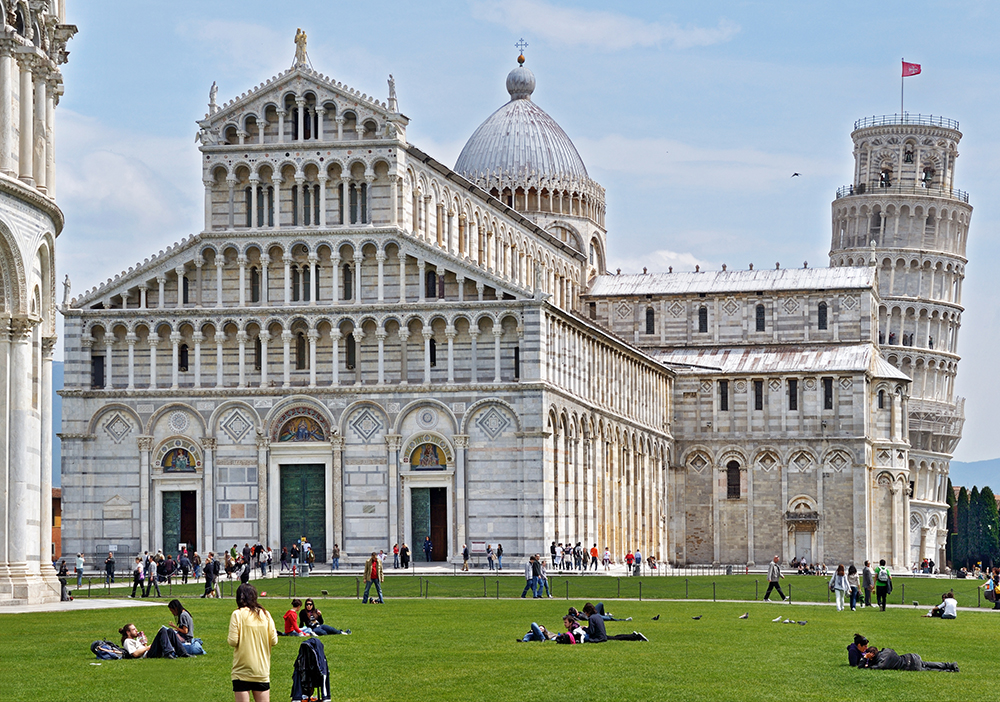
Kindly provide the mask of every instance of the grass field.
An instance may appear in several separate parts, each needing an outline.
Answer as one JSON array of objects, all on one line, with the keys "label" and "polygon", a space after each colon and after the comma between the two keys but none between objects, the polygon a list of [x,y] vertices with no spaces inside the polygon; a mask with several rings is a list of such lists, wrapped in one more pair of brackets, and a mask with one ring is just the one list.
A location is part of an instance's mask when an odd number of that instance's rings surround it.
[{"label": "grass field", "polygon": [[[857,700],[963,700],[994,695],[996,662],[992,644],[998,614],[962,611],[956,621],[923,619],[924,607],[948,585],[957,585],[960,605],[975,605],[974,581],[915,580],[907,584],[907,598],[927,587],[919,608],[836,612],[832,607],[717,601],[649,601],[665,591],[683,599],[683,578],[644,579],[642,599],[616,600],[617,578],[569,579],[572,605],[602,598],[610,611],[635,621],[608,623],[609,634],[641,630],[651,641],[575,646],[516,643],[533,620],[555,629],[566,610],[565,579],[553,584],[563,599],[519,600],[518,578],[500,578],[500,600],[496,599],[496,578],[487,578],[488,599],[482,597],[483,578],[387,578],[385,606],[362,606],[356,599],[316,599],[328,623],[353,630],[353,636],[324,637],[334,700],[511,700],[540,699],[643,700]],[[0,700],[232,700],[229,678],[231,655],[225,636],[233,601],[184,598],[209,655],[193,659],[96,662],[88,647],[95,638],[117,639],[117,629],[131,620],[150,635],[170,617],[166,607],[0,615]],[[847,667],[845,648],[857,630],[877,644],[919,654],[926,660],[958,661],[961,674],[861,671]],[[272,696],[276,701],[289,698],[291,669],[300,641],[282,637],[272,656]],[[720,601],[723,589],[732,597],[753,587],[753,576],[691,579],[687,584],[690,598],[710,596],[713,580]],[[353,577],[303,579],[296,583],[297,594],[354,595]],[[263,602],[277,621],[288,606],[286,581],[257,583],[270,591]],[[825,601],[825,582],[818,578],[790,578],[793,594]],[[622,578],[622,597],[637,595],[638,581]],[[770,622],[777,616],[809,621],[803,626]],[[429,599],[417,597],[429,581]]]}]

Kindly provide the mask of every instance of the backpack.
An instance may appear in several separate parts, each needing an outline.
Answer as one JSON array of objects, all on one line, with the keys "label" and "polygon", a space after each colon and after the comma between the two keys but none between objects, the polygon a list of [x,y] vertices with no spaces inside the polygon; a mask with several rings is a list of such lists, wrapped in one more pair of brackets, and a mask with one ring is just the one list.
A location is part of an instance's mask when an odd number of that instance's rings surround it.
[{"label": "backpack", "polygon": [[880,568],[877,577],[878,582],[887,583],[889,579],[888,571],[884,568]]},{"label": "backpack", "polygon": [[109,641],[103,640],[97,640],[92,643],[90,648],[97,658],[103,660],[120,660],[124,658],[128,658],[127,652],[120,646]]}]

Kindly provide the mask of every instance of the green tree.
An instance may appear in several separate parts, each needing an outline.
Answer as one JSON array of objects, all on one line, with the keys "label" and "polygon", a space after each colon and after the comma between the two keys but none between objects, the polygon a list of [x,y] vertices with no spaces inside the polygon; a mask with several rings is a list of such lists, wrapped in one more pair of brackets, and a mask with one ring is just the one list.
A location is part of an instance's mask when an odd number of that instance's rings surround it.
[{"label": "green tree", "polygon": [[994,494],[989,486],[985,486],[980,493],[979,497],[981,505],[982,525],[982,537],[983,551],[982,558],[985,565],[993,566],[1000,558],[1000,516]]},{"label": "green tree", "polygon": [[983,547],[981,536],[982,532],[982,513],[978,487],[974,486],[969,494],[969,502],[967,532],[968,536],[967,539],[968,556],[972,564],[983,561],[982,551]]},{"label": "green tree", "polygon": [[957,515],[956,534],[954,554],[955,563],[960,567],[970,567],[969,549],[969,534],[968,530],[969,514],[969,496],[966,489],[963,485],[960,489],[957,501]]},{"label": "green tree", "polygon": [[957,561],[954,554],[955,538],[956,540],[957,521],[956,508],[957,502],[950,479],[947,483],[946,501],[948,506],[946,521],[947,528],[946,551],[946,564],[954,568]]}]

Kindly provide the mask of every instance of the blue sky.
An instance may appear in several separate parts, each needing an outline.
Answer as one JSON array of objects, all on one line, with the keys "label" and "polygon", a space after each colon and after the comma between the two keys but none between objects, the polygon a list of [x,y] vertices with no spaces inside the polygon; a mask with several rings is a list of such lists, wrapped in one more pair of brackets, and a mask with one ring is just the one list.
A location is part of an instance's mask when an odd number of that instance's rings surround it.
[{"label": "blue sky", "polygon": [[517,39],[528,41],[527,63],[538,79],[533,99],[559,122],[574,141],[590,172],[607,190],[610,266],[627,272],[704,267],[827,265],[830,240],[830,204],[837,187],[849,183],[853,171],[850,132],[856,118],[899,110],[900,58],[923,64],[923,74],[906,79],[906,111],[939,114],[959,120],[963,133],[955,185],[971,193],[973,214],[966,279],[958,393],[968,398],[965,436],[956,458],[975,461],[1000,454],[991,441],[991,410],[1000,385],[991,363],[1000,340],[1000,293],[990,283],[988,261],[997,259],[998,206],[989,196],[1000,188],[997,134],[1000,11],[988,2],[780,3],[776,2],[620,3],[539,1],[406,3],[147,2],[104,0],[99,3],[70,1],[67,20],[79,26],[64,73],[67,89],[57,112],[58,198],[68,220],[57,249],[60,272],[71,275],[75,295],[201,228],[202,195],[194,122],[205,114],[209,85],[218,81],[220,102],[236,96],[291,65],[297,26],[309,33],[308,53],[316,70],[384,100],[387,74],[394,73],[401,111],[410,117],[409,141],[451,166],[473,129],[507,99],[503,79],[515,64]]}]

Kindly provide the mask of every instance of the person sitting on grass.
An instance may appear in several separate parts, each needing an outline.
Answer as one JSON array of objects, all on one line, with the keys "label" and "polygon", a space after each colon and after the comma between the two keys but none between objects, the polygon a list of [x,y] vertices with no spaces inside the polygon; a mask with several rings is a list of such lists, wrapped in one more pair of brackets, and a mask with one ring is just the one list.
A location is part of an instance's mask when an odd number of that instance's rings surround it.
[{"label": "person sitting on grass", "polygon": [[622,634],[611,636],[607,635],[603,616],[597,613],[596,609],[591,603],[587,603],[584,607],[583,613],[588,617],[588,625],[584,632],[586,635],[586,641],[590,643],[599,643],[611,640],[648,641],[646,637],[639,632],[633,631],[632,634]]},{"label": "person sitting on grass", "polygon": [[571,615],[565,615],[563,618],[563,622],[567,633],[571,638],[568,642],[573,644],[577,644],[586,642],[586,632],[579,624],[575,617]]},{"label": "person sitting on grass", "polygon": [[351,629],[341,630],[329,625],[324,625],[323,615],[316,607],[312,598],[307,598],[304,602],[304,608],[299,612],[298,621],[300,629],[305,630],[311,630],[313,634],[318,636],[325,635],[330,635],[351,634]]},{"label": "person sitting on grass", "polygon": [[188,657],[188,653],[183,645],[183,641],[179,634],[174,630],[165,626],[161,627],[152,643],[148,645],[144,632],[138,631],[134,624],[130,623],[118,630],[121,635],[122,646],[131,658],[167,658]]},{"label": "person sitting on grass", "polygon": [[204,650],[201,644],[201,639],[195,639],[193,635],[193,619],[189,611],[184,608],[181,602],[177,599],[173,599],[168,604],[168,608],[175,618],[176,622],[169,622],[165,625],[172,629],[180,636],[183,647],[187,654],[191,656],[204,654]]},{"label": "person sitting on grass", "polygon": [[862,668],[884,670],[895,670],[924,671],[933,670],[951,672],[960,672],[957,663],[952,662],[948,663],[940,662],[923,661],[919,655],[914,653],[906,654],[899,654],[891,648],[884,648],[880,650],[873,646],[868,648],[862,657],[858,667]]},{"label": "person sitting on grass", "polygon": [[291,601],[291,608],[283,615],[284,625],[284,635],[289,636],[310,636],[314,633],[308,628],[301,628],[298,624],[298,612],[303,603],[300,599],[296,598]]},{"label": "person sitting on grass", "polygon": [[[595,607],[595,611],[606,621],[631,621],[633,617],[629,617],[622,619],[616,618],[610,613],[605,611],[604,606],[602,602],[598,602]],[[568,614],[579,621],[586,621],[590,618],[585,615],[574,607],[570,607]],[[586,608],[586,603],[583,607]]]},{"label": "person sitting on grass", "polygon": [[847,647],[849,659],[849,665],[856,668],[860,663],[868,647],[869,642],[867,638],[860,634],[856,633],[852,644]]},{"label": "person sitting on grass", "polygon": [[955,619],[957,615],[957,601],[952,590],[942,595],[942,604],[932,608],[924,617],[938,617],[944,619]]}]

